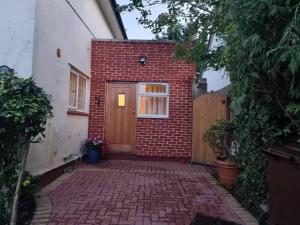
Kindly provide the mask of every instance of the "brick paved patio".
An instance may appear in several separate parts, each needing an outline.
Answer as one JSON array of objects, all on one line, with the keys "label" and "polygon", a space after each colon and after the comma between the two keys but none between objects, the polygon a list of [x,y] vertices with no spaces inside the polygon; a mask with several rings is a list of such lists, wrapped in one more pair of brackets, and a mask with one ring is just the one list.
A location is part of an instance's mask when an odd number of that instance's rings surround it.
[{"label": "brick paved patio", "polygon": [[[108,225],[121,224],[126,225],[181,225],[190,224],[197,212],[237,222],[242,224],[243,222],[236,212],[225,199],[224,194],[217,186],[208,172],[206,168],[198,165],[184,164],[172,162],[134,161],[118,160],[104,161],[95,166],[87,165],[83,165],[69,176],[51,192],[50,197],[52,201],[53,205],[50,223],[52,225],[76,224],[81,225],[95,224]],[[245,210],[240,212],[247,213]]]}]

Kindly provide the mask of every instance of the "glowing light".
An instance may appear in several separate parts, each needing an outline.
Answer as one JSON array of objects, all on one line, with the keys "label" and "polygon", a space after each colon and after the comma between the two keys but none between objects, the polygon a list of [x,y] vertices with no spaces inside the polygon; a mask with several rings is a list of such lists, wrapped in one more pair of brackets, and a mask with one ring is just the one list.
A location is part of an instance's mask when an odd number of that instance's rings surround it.
[{"label": "glowing light", "polygon": [[121,107],[125,107],[125,94],[118,94],[118,106]]}]

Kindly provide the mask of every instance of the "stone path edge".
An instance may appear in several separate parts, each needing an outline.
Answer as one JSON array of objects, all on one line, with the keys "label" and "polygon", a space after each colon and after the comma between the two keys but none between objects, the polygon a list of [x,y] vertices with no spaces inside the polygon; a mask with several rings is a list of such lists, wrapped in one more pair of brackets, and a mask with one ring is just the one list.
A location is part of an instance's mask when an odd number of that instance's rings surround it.
[{"label": "stone path edge", "polygon": [[229,192],[219,185],[219,184],[216,180],[211,174],[208,178],[209,182],[214,185],[219,194],[223,197],[227,205],[239,216],[242,221],[244,225],[258,225],[258,223],[255,217],[248,212]]},{"label": "stone path edge", "polygon": [[33,218],[31,222],[31,225],[46,225],[50,222],[52,210],[53,205],[51,200],[49,194],[53,191],[74,173],[73,171],[72,173],[68,173],[61,176],[42,189],[41,190],[37,195],[36,198],[36,209]]}]

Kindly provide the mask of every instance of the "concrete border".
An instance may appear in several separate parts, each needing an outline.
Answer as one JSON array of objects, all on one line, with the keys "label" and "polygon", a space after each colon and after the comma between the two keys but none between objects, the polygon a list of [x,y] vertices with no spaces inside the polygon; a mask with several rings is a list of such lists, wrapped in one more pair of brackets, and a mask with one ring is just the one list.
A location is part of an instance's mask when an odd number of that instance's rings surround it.
[{"label": "concrete border", "polygon": [[67,179],[72,175],[74,175],[72,173],[68,173],[61,176],[55,180],[45,187],[41,189],[36,198],[36,208],[33,219],[32,218],[31,225],[46,225],[50,222],[52,209],[53,205],[49,195],[53,191]]},{"label": "concrete border", "polygon": [[132,43],[130,42],[139,43],[166,43],[173,44],[177,43],[173,40],[164,40],[148,39],[115,39],[99,38],[94,38],[93,37],[92,42],[102,41],[103,42],[117,42]]},{"label": "concrete border", "polygon": [[258,223],[255,217],[250,214],[229,192],[219,185],[217,181],[211,175],[207,177],[210,183],[214,185],[219,194],[223,197],[226,203],[240,218],[244,225],[258,225]]}]

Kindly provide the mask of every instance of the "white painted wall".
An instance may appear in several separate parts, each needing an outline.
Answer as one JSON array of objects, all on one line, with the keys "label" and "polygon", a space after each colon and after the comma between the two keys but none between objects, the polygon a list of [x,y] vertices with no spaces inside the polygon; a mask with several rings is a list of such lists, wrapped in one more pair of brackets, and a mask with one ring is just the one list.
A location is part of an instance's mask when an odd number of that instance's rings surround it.
[{"label": "white painted wall", "polygon": [[207,79],[207,88],[208,92],[215,91],[217,91],[230,84],[230,80],[228,74],[223,70],[218,71],[210,70],[209,70],[204,72],[203,77]]},{"label": "white painted wall", "polygon": [[[71,64],[90,77],[91,61],[91,43],[92,35],[65,0],[38,0],[37,4],[34,40],[35,44],[33,54],[33,76],[38,85],[44,88],[47,93],[51,94],[52,98],[52,104],[54,108],[54,117],[47,126],[46,133],[46,138],[40,143],[31,145],[28,168],[33,173],[40,174],[64,164],[63,157],[73,153],[79,153],[82,140],[87,137],[88,125],[88,117],[73,115],[67,115],[69,92],[69,78],[70,68],[69,64]],[[92,31],[96,38],[114,38],[100,10],[94,0],[70,0],[70,2]],[[61,58],[56,57],[56,52],[58,48],[61,50]]]},{"label": "white painted wall", "polygon": [[113,35],[110,28],[107,23],[104,16],[99,9],[99,5],[98,5],[97,1],[91,0],[84,1],[80,0],[69,0],[69,1],[73,6],[79,14],[81,17],[91,29],[96,38],[97,37],[101,38],[105,35],[109,34],[109,37],[113,37]]},{"label": "white painted wall", "polygon": [[6,65],[14,69],[19,74],[24,77],[29,77],[32,73],[32,61],[33,49],[34,27],[35,18],[36,0],[0,0],[0,65]]}]

